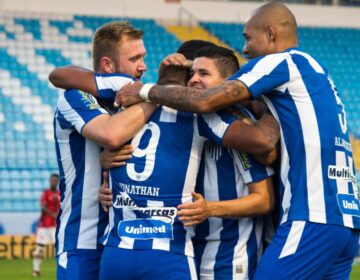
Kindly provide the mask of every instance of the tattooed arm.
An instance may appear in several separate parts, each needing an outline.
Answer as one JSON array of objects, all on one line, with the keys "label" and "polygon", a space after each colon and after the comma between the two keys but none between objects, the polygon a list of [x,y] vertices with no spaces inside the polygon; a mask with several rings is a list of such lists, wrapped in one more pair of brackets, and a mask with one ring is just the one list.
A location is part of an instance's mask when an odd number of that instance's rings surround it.
[{"label": "tattooed arm", "polygon": [[[250,99],[250,94],[246,86],[241,81],[226,81],[221,86],[206,90],[177,86],[155,86],[150,89],[148,96],[151,102],[167,106],[178,110],[199,113],[208,113],[213,112],[246,99]],[[137,86],[127,85],[121,89],[117,96],[117,102],[125,106],[129,106],[141,102],[142,100],[139,94],[141,87]]]}]

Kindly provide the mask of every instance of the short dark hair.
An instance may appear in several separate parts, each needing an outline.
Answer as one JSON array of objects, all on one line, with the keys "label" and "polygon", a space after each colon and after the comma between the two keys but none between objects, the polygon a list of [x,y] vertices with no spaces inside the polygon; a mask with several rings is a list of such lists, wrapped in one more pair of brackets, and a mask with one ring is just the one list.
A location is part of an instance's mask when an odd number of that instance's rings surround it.
[{"label": "short dark hair", "polygon": [[186,59],[190,60],[194,60],[196,52],[201,49],[208,46],[215,46],[217,45],[213,43],[208,41],[200,40],[190,40],[183,42],[179,47],[176,52],[184,55]]},{"label": "short dark hair", "polygon": [[202,48],[196,52],[194,59],[200,57],[204,57],[212,59],[216,60],[215,61],[215,63],[222,77],[225,78],[229,77],[235,73],[240,67],[239,61],[233,51],[227,48],[222,47],[214,45],[215,46],[207,46]]},{"label": "short dark hair", "polygon": [[50,177],[54,177],[59,178],[59,174],[55,173],[52,173]]}]

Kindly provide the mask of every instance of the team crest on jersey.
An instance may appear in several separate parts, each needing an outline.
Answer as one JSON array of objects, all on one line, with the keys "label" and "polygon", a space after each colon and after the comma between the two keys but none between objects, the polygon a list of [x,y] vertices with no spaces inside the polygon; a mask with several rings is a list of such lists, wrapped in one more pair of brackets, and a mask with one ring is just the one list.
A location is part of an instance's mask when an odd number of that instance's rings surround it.
[{"label": "team crest on jersey", "polygon": [[99,109],[100,107],[98,103],[96,101],[94,97],[87,93],[82,91],[78,91],[80,92],[82,101],[83,101],[87,104],[88,108],[92,110]]},{"label": "team crest on jersey", "polygon": [[134,220],[129,220],[121,221],[118,226],[118,234],[120,238],[125,237],[136,239],[152,239],[156,238],[165,239],[173,239],[173,228],[172,224],[160,220],[154,219],[138,219]]},{"label": "team crest on jersey", "polygon": [[360,216],[360,202],[355,195],[349,194],[338,194],[337,197],[338,204],[340,209],[343,214],[346,214],[354,216]]},{"label": "team crest on jersey", "polygon": [[251,167],[252,166],[248,157],[247,154],[242,152],[236,151],[237,154],[239,159],[240,159],[241,164],[244,170],[245,171],[249,170]]}]

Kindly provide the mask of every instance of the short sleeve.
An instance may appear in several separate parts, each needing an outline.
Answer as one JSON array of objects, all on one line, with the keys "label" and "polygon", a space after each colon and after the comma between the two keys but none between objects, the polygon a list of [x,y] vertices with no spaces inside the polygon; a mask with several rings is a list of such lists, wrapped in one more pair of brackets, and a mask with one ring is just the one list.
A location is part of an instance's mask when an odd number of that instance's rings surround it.
[{"label": "short sleeve", "polygon": [[106,110],[100,107],[97,101],[94,97],[87,93],[77,90],[72,89],[67,91],[59,96],[57,110],[58,120],[62,128],[67,128],[74,127],[80,133],[85,124],[86,124],[96,117],[102,114],[107,114]]}]

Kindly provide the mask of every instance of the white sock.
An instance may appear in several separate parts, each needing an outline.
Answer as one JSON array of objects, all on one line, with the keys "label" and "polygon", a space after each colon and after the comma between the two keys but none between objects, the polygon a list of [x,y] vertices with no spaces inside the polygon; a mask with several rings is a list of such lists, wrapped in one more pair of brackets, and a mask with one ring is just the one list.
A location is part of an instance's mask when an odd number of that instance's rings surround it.
[{"label": "white sock", "polygon": [[42,259],[44,247],[40,245],[36,245],[36,248],[34,252],[33,259],[33,270],[36,271],[40,271],[40,267]]}]

